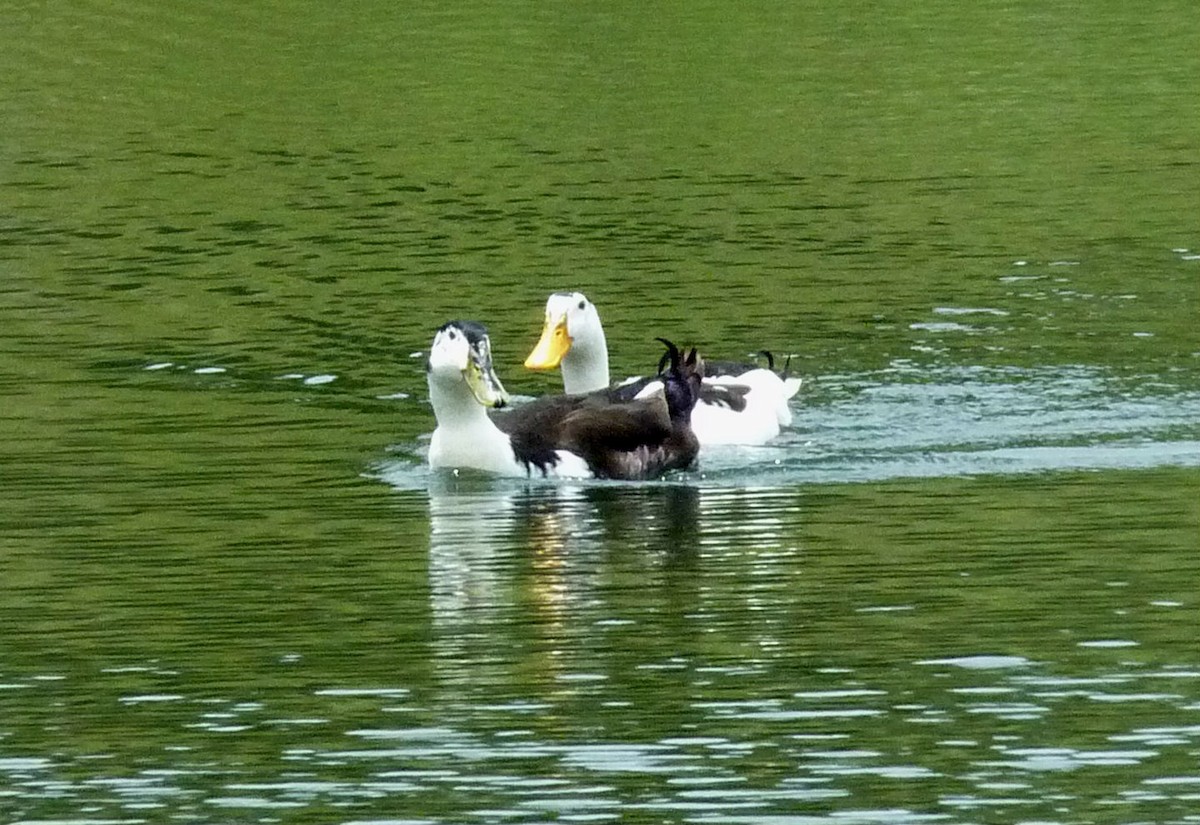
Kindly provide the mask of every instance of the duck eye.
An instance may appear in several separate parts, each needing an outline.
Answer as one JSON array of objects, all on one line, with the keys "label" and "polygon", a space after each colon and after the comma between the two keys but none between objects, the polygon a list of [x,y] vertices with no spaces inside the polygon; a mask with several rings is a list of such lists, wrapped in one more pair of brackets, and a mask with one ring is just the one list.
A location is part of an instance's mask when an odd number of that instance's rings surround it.
[{"label": "duck eye", "polygon": [[586,305],[586,301],[582,300],[578,303],[578,309],[580,310],[584,310]]},{"label": "duck eye", "polygon": [[457,335],[455,331],[454,330],[450,330],[448,334],[448,336],[451,340],[455,340],[457,339]]}]

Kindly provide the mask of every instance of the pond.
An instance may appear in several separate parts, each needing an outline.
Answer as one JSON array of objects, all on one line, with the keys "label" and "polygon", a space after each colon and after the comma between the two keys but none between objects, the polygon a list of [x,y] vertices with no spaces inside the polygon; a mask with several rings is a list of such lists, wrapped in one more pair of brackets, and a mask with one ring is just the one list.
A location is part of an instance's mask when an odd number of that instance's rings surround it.
[{"label": "pond", "polygon": [[[1027,3],[859,6],[435,4],[252,5],[216,1],[189,8],[79,3],[15,10],[0,35],[0,326],[0,384],[5,390],[0,545],[0,820],[29,823],[289,822],[384,823],[678,822],[742,824],[1193,821],[1200,796],[1200,659],[1195,642],[1200,535],[1200,242],[1196,220],[1198,18],[1183,1],[1142,9],[1102,0],[1086,16]],[[652,369],[664,335],[720,359],[771,350],[804,379],[791,426],[766,446],[705,450],[698,468],[649,483],[516,481],[430,472],[424,458],[433,424],[422,366],[434,329],[453,317],[487,322],[500,377],[520,396],[555,392],[558,377],[523,370],[550,291],[582,289],[601,309],[615,377]]]}]

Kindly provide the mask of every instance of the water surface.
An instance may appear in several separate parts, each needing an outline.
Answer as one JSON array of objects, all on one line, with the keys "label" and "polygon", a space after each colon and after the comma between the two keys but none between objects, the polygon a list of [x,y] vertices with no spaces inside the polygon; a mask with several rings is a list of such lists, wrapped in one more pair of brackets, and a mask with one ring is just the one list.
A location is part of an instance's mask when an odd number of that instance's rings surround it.
[{"label": "water surface", "polygon": [[[1192,821],[1199,791],[1200,667],[1194,641],[1200,524],[1200,242],[1196,230],[1198,18],[1183,0],[1142,8],[1105,0],[1079,12],[1020,3],[797,7],[768,4],[561,7],[362,3],[325,8],[208,2],[189,8],[79,2],[14,8],[0,34],[0,329],[0,421],[0,820],[25,823],[290,822],[585,822],[796,823]],[[618,376],[653,366],[662,334],[723,358],[772,349],[806,379],[791,428],[764,448],[710,451],[696,470],[650,484],[516,482],[429,473],[422,458],[432,423],[421,364],[433,329],[454,316],[487,321],[505,385],[526,396],[553,390],[557,379],[521,370],[549,291],[581,288],[600,306]]]}]

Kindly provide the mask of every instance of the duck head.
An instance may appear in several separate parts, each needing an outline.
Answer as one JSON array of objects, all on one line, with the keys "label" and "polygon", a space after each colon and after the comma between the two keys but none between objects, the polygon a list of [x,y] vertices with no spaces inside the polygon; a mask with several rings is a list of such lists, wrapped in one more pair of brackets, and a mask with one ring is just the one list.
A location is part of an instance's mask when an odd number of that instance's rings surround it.
[{"label": "duck head", "polygon": [[700,388],[704,375],[704,363],[694,346],[685,356],[672,341],[661,338],[656,338],[668,348],[665,354],[660,358],[659,369],[670,414],[673,419],[690,416],[700,396]]},{"label": "duck head", "polygon": [[[603,358],[605,372],[607,372],[607,346],[597,310],[593,304],[580,292],[562,292],[552,294],[547,300],[543,330],[540,339],[524,363],[526,368],[537,370],[555,369],[567,358],[572,355],[576,356],[576,360],[584,358]],[[607,385],[607,374],[603,382]]]},{"label": "duck head", "polygon": [[437,330],[432,343],[426,367],[429,380],[447,384],[464,383],[478,403],[485,407],[504,407],[508,402],[508,396],[493,368],[489,337],[486,328],[478,322],[460,320],[447,322]]}]

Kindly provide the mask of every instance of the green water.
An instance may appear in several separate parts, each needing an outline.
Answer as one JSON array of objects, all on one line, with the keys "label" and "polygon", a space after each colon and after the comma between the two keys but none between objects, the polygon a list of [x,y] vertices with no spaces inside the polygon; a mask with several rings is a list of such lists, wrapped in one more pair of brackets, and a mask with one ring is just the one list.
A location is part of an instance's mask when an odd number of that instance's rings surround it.
[{"label": "green water", "polygon": [[[1195,641],[1200,535],[1200,208],[1200,22],[1189,3],[1102,3],[512,5],[26,3],[8,8],[0,34],[0,421],[0,820],[7,822],[673,822],[737,824],[1195,821],[1200,791],[1200,655]],[[656,485],[546,485],[432,476],[421,462],[431,419],[421,355],[437,325],[456,316],[487,321],[505,385],[523,395],[552,391],[556,378],[522,371],[549,291],[582,288],[600,307],[617,376],[648,369],[665,334],[720,358],[771,348],[808,379],[791,428],[765,448],[709,452],[698,470]]]}]

